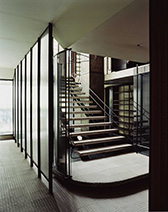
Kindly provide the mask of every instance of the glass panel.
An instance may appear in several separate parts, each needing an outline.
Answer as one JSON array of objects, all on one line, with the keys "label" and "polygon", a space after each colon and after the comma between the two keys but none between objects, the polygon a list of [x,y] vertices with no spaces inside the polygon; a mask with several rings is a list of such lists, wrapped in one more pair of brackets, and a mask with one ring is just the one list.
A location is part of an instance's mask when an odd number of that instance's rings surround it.
[{"label": "glass panel", "polygon": [[143,74],[142,83],[142,105],[143,109],[142,113],[143,117],[143,121],[141,133],[142,138],[141,140],[141,144],[145,146],[150,147],[150,73],[145,73],[147,74]]},{"label": "glass panel", "polygon": [[26,75],[27,79],[26,77],[27,83],[27,106],[26,104],[27,108],[26,114],[28,116],[26,117],[27,119],[27,154],[30,155],[30,51],[27,55],[27,77]]},{"label": "glass panel", "polygon": [[55,70],[55,77],[54,94],[54,98],[55,106],[54,111],[57,111],[54,116],[55,128],[55,135],[57,136],[55,139],[55,169],[65,175],[70,175],[70,170],[69,143],[67,127],[68,115],[67,117],[68,103],[67,97],[68,93],[67,85],[68,74],[69,72],[67,68],[69,63],[67,63],[67,56],[66,58],[67,54],[69,60],[69,51],[65,51],[59,54],[58,54],[56,63],[57,63]]},{"label": "glass panel", "polygon": [[134,108],[136,108],[134,115],[134,140],[137,145],[141,147],[147,147],[147,149],[150,145],[150,120],[149,107],[150,101],[149,103],[150,95],[149,90],[150,82],[149,77],[149,73],[147,74],[136,74],[134,77]]},{"label": "glass panel", "polygon": [[22,146],[24,150],[25,148],[25,59],[23,59],[22,64]]},{"label": "glass panel", "polygon": [[18,120],[18,118],[17,111],[18,113],[17,104],[18,106],[17,102],[18,104],[17,98],[18,100],[18,92],[17,94],[18,87],[18,83],[17,79],[18,79],[17,73],[17,69],[15,69],[15,74],[16,72],[15,79],[15,95],[16,93],[15,100],[15,119],[16,117],[15,122],[15,138],[17,143],[18,131],[18,125],[17,127]]},{"label": "glass panel", "polygon": [[32,61],[32,133],[33,151],[33,160],[37,165],[38,158],[37,160],[38,156],[37,142],[38,138],[37,136],[38,134],[38,130],[37,126],[38,119],[37,114],[38,116],[37,109],[37,101],[38,95],[37,97],[38,89],[38,56],[38,44],[37,44],[33,47],[32,54],[33,54]]},{"label": "glass panel", "polygon": [[48,43],[49,41],[48,30],[43,36],[41,39],[41,53],[40,58],[41,56],[41,62],[40,66],[41,70],[40,77],[40,138],[41,146],[40,144],[41,156],[41,170],[45,175],[48,179],[48,169],[49,171],[48,162],[49,164],[48,157],[48,141],[49,143],[48,134],[48,123],[49,119],[48,114],[48,100],[49,102],[48,95]]},{"label": "glass panel", "polygon": [[12,81],[0,81],[0,135],[4,135],[11,134],[13,133],[12,124]]},{"label": "glass panel", "polygon": [[16,93],[15,90],[16,92],[15,86],[16,88],[16,76],[14,71],[13,88],[12,86],[13,92],[13,134],[15,138],[16,136]]},{"label": "glass panel", "polygon": [[21,142],[21,67],[19,63],[18,77],[18,96],[19,94],[18,99],[18,104],[19,110],[18,108],[19,122],[19,145]]}]

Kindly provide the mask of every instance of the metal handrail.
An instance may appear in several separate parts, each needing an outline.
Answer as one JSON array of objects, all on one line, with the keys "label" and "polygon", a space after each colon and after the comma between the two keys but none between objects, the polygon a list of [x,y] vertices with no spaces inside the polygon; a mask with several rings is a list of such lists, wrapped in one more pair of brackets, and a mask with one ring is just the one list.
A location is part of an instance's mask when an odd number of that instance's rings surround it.
[{"label": "metal handrail", "polygon": [[[120,128],[119,124],[113,119],[113,117],[117,117],[119,119],[121,118],[111,110],[102,100],[90,87],[89,90],[90,91],[97,97],[95,98],[99,98],[98,99],[108,110],[112,112],[112,114],[107,113],[107,111],[96,101],[94,97],[90,94],[90,96],[95,102],[103,111],[105,114],[112,118],[112,121],[115,125],[116,123],[116,125],[124,134],[133,144],[133,140],[126,134],[124,130]],[[128,127],[129,127],[126,123],[125,125]]]},{"label": "metal handrail", "polygon": [[144,111],[142,115],[145,116],[150,122],[150,117],[146,116],[145,113],[146,113],[150,116],[149,110],[148,112],[146,109],[145,109],[135,101],[133,99],[133,103],[137,104],[137,107],[133,105],[133,107],[136,107],[134,108],[139,109],[137,110],[141,112],[141,108],[140,110],[138,107],[142,108],[143,112]]}]

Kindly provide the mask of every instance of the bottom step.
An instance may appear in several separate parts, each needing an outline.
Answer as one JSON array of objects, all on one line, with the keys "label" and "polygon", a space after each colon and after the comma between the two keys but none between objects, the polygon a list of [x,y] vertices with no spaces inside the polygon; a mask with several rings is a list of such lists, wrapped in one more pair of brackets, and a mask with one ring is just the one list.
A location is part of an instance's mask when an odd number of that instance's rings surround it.
[{"label": "bottom step", "polygon": [[134,147],[130,144],[124,144],[122,145],[117,145],[105,147],[98,148],[85,150],[76,150],[78,151],[74,152],[80,156],[85,156],[90,155],[103,153],[110,152],[114,152],[127,149],[129,148],[133,148]]}]

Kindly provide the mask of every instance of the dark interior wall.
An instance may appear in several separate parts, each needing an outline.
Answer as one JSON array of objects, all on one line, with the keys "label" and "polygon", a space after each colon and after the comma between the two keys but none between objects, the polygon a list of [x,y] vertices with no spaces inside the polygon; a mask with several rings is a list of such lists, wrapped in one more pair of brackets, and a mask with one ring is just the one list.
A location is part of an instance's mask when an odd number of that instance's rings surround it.
[{"label": "dark interior wall", "polygon": [[123,70],[127,68],[127,61],[125,60],[112,58],[112,71],[118,71]]},{"label": "dark interior wall", "polygon": [[75,76],[76,72],[76,52],[73,52],[72,50],[71,55],[71,76]]},{"label": "dark interior wall", "polygon": [[94,55],[90,55],[90,87],[104,102],[104,57]]},{"label": "dark interior wall", "polygon": [[151,75],[151,144],[150,167],[150,209],[152,211],[168,211],[168,26],[168,0],[150,0],[150,53]]}]

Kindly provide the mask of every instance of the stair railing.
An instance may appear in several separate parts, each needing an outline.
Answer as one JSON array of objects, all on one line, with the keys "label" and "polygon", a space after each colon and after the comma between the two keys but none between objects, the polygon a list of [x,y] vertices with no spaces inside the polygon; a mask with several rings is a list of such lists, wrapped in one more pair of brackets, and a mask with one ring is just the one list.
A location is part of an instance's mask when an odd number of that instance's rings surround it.
[{"label": "stair railing", "polygon": [[150,135],[150,127],[149,128],[148,130],[149,132],[145,132],[145,136],[144,133],[145,129],[144,126],[150,126],[150,120],[150,115],[149,111],[148,111],[135,101],[133,99],[133,108],[137,111],[134,114],[134,121],[136,121],[136,124],[134,124],[134,138],[136,144],[137,142],[137,146],[140,147],[147,149],[149,149]]},{"label": "stair railing", "polygon": [[[137,145],[137,146],[141,148],[141,147],[149,150],[149,145],[148,147],[150,140],[150,113],[140,105],[137,102],[133,101],[133,103],[136,103],[132,105],[134,106],[134,107],[137,111],[136,110],[137,115],[136,120],[137,121],[136,125],[136,129],[134,130],[134,134]],[[143,133],[144,128],[142,127],[147,126],[149,127],[149,132],[146,132],[146,135],[143,135],[144,131]],[[140,120],[138,120],[138,115],[139,111],[141,115],[140,116]],[[143,123],[145,120],[146,122],[146,123],[144,126]],[[136,106],[134,105],[136,104]]]},{"label": "stair railing", "polygon": [[[120,127],[119,123],[122,122],[121,118],[110,108],[106,105],[98,95],[90,88],[89,89],[90,93],[89,95],[90,99],[92,99],[104,113],[105,115],[109,117],[109,121],[110,119],[114,125],[115,123],[115,125],[119,130],[123,132],[124,136],[135,146],[143,147],[149,149],[149,148],[142,144],[141,139],[145,140],[146,139],[142,136],[140,141],[139,142],[138,136],[139,130],[134,131],[134,133],[137,135],[130,137],[132,136],[127,135],[126,130]],[[143,108],[139,108],[142,106],[138,105],[134,100],[133,103],[134,101],[137,105],[137,108],[134,104],[133,107],[139,111],[144,110],[143,115],[148,121],[149,123],[150,119],[146,114],[150,115],[149,114],[149,112]],[[130,129],[129,122],[128,124],[124,123],[123,125],[128,129]],[[85,104],[81,103],[78,103],[79,106],[83,106]],[[88,111],[88,109],[86,108],[82,108],[83,111]],[[90,114],[85,114],[88,117],[93,115]],[[75,96],[77,100],[78,98],[76,97],[78,96],[74,94],[74,98]],[[90,121],[93,123],[95,123],[95,121],[93,120]],[[99,127],[95,127],[98,128],[99,130]],[[75,82],[75,77],[74,80]],[[107,112],[108,111],[110,112]],[[116,119],[118,120],[115,120]],[[140,121],[139,122],[140,124]]]},{"label": "stair railing", "polygon": [[[149,111],[148,111],[145,109],[139,104],[135,101],[132,102],[136,104],[136,105],[137,106],[133,105],[134,108],[135,106],[136,110],[137,108],[140,113],[142,109],[143,112],[141,113],[143,114],[141,115],[146,117],[146,119],[150,120],[150,115]],[[147,115],[146,116],[146,114],[147,114]]]},{"label": "stair railing", "polygon": [[[126,131],[119,126],[119,123],[113,118],[118,118],[116,119],[120,120],[120,117],[104,103],[100,97],[90,88],[89,87],[90,94],[90,98],[101,108],[104,113],[105,114],[109,117],[109,121],[110,119],[114,125],[115,124],[119,130],[123,132],[124,136],[133,144],[134,144],[133,141],[133,139],[128,135],[127,135]],[[130,126],[126,124],[125,124],[128,128]],[[107,111],[107,110],[111,112],[109,114]],[[102,106],[100,104],[101,102]]]}]

